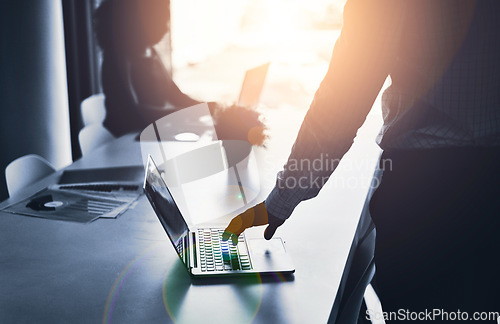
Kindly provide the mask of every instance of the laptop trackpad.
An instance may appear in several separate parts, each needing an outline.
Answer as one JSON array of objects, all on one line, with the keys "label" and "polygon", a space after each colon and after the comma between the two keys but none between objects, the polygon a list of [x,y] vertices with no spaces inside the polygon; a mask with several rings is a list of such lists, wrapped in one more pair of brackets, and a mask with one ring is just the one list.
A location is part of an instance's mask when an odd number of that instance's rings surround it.
[{"label": "laptop trackpad", "polygon": [[281,238],[274,238],[270,240],[260,239],[247,239],[251,255],[251,259],[254,269],[260,271],[285,272],[293,271],[293,266],[290,257],[286,252],[284,244]]}]

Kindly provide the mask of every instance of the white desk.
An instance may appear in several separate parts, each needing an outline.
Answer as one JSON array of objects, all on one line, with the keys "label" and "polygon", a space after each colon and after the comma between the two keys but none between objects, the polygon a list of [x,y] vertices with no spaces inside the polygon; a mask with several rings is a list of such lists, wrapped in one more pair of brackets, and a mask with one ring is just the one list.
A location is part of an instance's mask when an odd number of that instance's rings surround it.
[{"label": "white desk", "polygon": [[[101,219],[86,225],[0,213],[0,323],[40,322],[85,323],[105,322],[124,323],[191,323],[196,321],[206,323],[324,323],[328,318],[341,277],[343,269],[368,186],[378,149],[374,144],[362,144],[362,139],[357,142],[333,177],[317,198],[302,203],[287,222],[275,234],[284,238],[295,264],[296,272],[292,281],[283,281],[278,277],[262,280],[258,277],[205,284],[193,283],[176,255],[146,198],[142,196],[134,209],[128,211],[115,220]],[[270,110],[267,117],[271,130],[271,139],[267,149],[255,150],[261,165],[262,200],[274,185],[274,174],[285,161],[297,131],[303,112],[289,111],[284,113],[294,117],[287,121],[283,120],[284,112]],[[70,166],[72,168],[137,165],[142,164],[139,145],[131,136],[125,136],[93,152]],[[57,174],[29,187],[23,194],[27,195],[57,180]],[[263,228],[248,230],[248,237],[262,235]],[[230,220],[227,216],[219,221],[225,224]],[[13,201],[7,199],[0,207]]]}]

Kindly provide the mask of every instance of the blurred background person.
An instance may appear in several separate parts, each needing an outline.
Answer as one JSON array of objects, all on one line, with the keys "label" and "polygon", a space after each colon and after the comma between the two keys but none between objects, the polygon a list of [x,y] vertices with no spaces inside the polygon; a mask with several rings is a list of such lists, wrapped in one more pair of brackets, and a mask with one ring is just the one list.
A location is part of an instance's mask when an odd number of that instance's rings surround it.
[{"label": "blurred background person", "polygon": [[200,102],[183,93],[175,83],[162,61],[154,46],[159,43],[167,32],[170,21],[169,0],[104,0],[95,12],[95,26],[97,41],[103,52],[101,74],[103,91],[106,97],[106,117],[104,124],[116,137],[127,133],[141,130],[152,122],[176,110],[194,105]]}]

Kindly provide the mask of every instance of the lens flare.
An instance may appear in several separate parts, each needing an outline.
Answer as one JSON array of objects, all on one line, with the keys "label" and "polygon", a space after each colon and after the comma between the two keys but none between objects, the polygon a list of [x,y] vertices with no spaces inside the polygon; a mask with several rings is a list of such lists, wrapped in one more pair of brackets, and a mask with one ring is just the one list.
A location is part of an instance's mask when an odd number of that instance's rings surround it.
[{"label": "lens flare", "polygon": [[159,247],[164,246],[162,241],[154,244],[142,252],[124,268],[118,277],[115,281],[108,295],[103,316],[102,323],[111,323],[112,315],[115,304],[118,296],[121,289],[125,283],[128,277],[133,270],[139,266],[145,258],[153,254]]}]

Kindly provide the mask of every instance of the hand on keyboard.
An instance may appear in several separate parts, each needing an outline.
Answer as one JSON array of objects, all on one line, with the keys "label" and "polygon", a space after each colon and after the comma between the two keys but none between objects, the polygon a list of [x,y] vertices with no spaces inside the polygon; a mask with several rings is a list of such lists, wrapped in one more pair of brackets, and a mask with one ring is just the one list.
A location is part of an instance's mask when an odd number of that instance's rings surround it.
[{"label": "hand on keyboard", "polygon": [[264,225],[269,224],[265,231],[264,236],[267,240],[270,240],[274,234],[277,228],[283,224],[285,220],[280,219],[268,213],[265,206],[264,201],[263,203],[258,204],[232,219],[222,235],[222,240],[227,241],[230,237],[235,246],[238,242],[238,236],[246,229],[255,226]]}]

